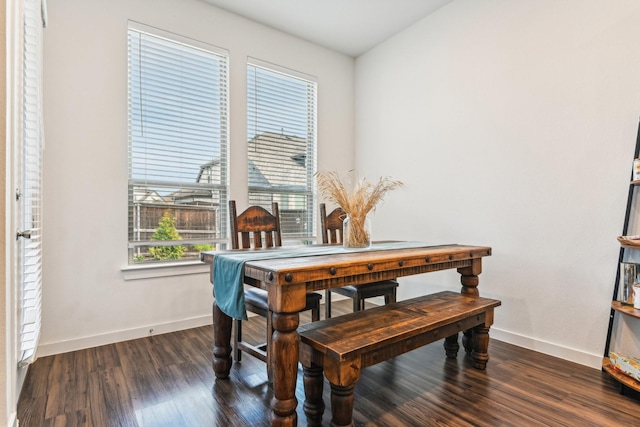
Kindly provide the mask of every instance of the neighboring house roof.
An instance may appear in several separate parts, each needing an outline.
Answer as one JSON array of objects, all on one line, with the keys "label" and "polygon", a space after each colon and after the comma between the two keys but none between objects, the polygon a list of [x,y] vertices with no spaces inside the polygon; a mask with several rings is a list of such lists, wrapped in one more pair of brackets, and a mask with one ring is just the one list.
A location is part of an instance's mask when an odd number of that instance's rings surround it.
[{"label": "neighboring house roof", "polygon": [[[306,160],[306,140],[299,137],[269,132],[265,132],[255,137],[248,142],[248,174],[250,187],[277,190],[300,190],[306,188],[307,179]],[[136,188],[133,199],[138,203],[169,203],[194,205],[201,204],[212,204],[211,191],[204,189],[181,189],[162,197],[155,190]],[[216,158],[201,166],[195,182],[200,183],[218,183],[221,175],[221,160]]]},{"label": "neighboring house roof", "polygon": [[295,136],[269,132],[265,132],[251,139],[248,144],[249,185],[260,187],[306,187],[307,176],[306,161],[307,144],[305,139]]},{"label": "neighboring house roof", "polygon": [[139,187],[135,187],[133,196],[136,203],[143,203],[147,202],[148,203],[167,202],[167,199],[159,195],[155,190],[147,189],[143,189]]},{"label": "neighboring house roof", "polygon": [[196,180],[197,183],[207,183],[212,182],[214,177],[219,177],[221,164],[220,158],[215,158],[209,162],[201,166],[200,165],[200,170]]},{"label": "neighboring house roof", "polygon": [[[306,187],[307,174],[306,165],[306,155],[307,145],[305,139],[294,136],[269,132],[265,132],[253,138],[248,143],[248,182],[251,187],[272,188],[276,187],[281,188],[299,189]],[[212,161],[202,166],[197,178],[197,183],[215,182],[220,175],[220,159],[213,159]]]},{"label": "neighboring house roof", "polygon": [[250,157],[248,160],[248,181],[250,185],[262,187],[266,187],[270,186],[268,179],[264,175],[258,168]]},{"label": "neighboring house roof", "polygon": [[210,206],[214,201],[210,190],[203,189],[203,190],[184,189],[180,189],[180,190],[173,192],[166,197],[169,198],[176,204],[187,205],[205,205]]}]

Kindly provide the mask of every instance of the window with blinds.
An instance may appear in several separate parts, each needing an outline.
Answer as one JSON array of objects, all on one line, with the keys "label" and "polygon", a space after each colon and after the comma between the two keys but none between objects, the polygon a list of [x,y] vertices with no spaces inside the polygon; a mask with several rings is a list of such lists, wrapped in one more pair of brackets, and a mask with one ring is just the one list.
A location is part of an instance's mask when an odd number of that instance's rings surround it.
[{"label": "window with blinds", "polygon": [[19,274],[21,287],[20,298],[20,354],[18,359],[21,366],[35,361],[41,326],[42,250],[42,162],[43,154],[42,101],[42,60],[43,12],[40,0],[25,0],[23,4],[24,10],[23,31],[22,72],[20,77],[22,92],[19,96],[22,110],[20,131],[21,135],[21,146],[17,170],[19,186],[16,198],[19,204],[19,225],[24,237],[19,239]]},{"label": "window with blinds", "polygon": [[262,206],[270,211],[272,201],[279,203],[283,239],[304,240],[315,236],[315,194],[314,175],[316,171],[316,100],[317,84],[313,78],[251,59],[247,68],[247,106],[248,182],[249,204]]},{"label": "window with blinds", "polygon": [[224,50],[199,42],[130,22],[128,32],[128,57],[129,181],[128,201],[129,211],[129,263],[158,262],[199,259],[199,251],[216,249],[217,245],[226,242],[228,182],[228,54]]}]

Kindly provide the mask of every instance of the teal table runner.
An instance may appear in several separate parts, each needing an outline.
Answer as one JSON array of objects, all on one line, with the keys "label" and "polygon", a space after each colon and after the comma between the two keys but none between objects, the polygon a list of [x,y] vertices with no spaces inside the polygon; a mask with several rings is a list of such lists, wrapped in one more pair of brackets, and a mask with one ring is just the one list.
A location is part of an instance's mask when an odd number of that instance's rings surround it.
[{"label": "teal table runner", "polygon": [[404,242],[395,242],[373,243],[370,248],[352,249],[347,249],[340,245],[317,245],[282,247],[267,249],[240,251],[214,251],[213,270],[213,282],[214,294],[218,307],[226,314],[234,319],[247,320],[247,316],[245,308],[243,281],[244,275],[244,266],[247,261],[307,256],[336,254],[382,250],[433,246],[420,242]]}]

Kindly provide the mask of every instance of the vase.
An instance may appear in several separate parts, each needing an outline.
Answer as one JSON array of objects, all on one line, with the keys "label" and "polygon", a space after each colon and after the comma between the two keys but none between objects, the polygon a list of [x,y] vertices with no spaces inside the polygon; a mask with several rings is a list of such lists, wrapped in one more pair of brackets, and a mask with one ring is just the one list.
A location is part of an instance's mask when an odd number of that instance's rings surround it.
[{"label": "vase", "polygon": [[371,246],[371,222],[368,216],[361,216],[353,217],[348,214],[343,222],[343,246],[346,248],[367,248]]},{"label": "vase", "polygon": [[634,285],[639,284],[640,282],[640,264],[627,262],[622,262],[621,265],[621,282],[619,286],[619,290],[618,301],[625,305],[634,305]]}]

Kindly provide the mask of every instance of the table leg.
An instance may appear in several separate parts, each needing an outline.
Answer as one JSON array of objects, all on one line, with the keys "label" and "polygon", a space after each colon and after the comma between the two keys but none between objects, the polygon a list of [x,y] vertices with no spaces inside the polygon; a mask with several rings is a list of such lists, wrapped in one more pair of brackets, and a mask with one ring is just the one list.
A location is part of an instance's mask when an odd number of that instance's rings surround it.
[{"label": "table leg", "polygon": [[[456,269],[461,276],[461,285],[462,283],[461,293],[470,296],[479,296],[479,289],[478,291],[479,280],[478,276],[482,270],[482,258],[472,259],[472,266]],[[470,329],[463,332],[462,343],[466,353],[471,356],[474,345],[475,338],[471,329]]]},{"label": "table leg", "polygon": [[214,300],[213,307],[213,316],[214,342],[212,366],[217,379],[228,379],[232,363],[230,339],[231,339],[232,321],[231,317],[222,312]]},{"label": "table leg", "polygon": [[478,286],[479,282],[478,276],[482,270],[482,262],[481,258],[477,258],[472,260],[472,265],[468,267],[458,268],[457,270],[460,275],[461,273],[461,282],[462,286],[461,293],[466,295],[475,296],[479,296]]},{"label": "table leg", "polygon": [[272,411],[271,426],[286,427],[293,427],[297,425],[297,416],[296,409],[298,401],[295,396],[295,391],[297,379],[299,346],[299,337],[297,330],[299,323],[299,313],[280,313],[272,312],[272,324],[274,329],[271,347],[273,353],[271,359],[273,382],[273,390],[274,396],[271,403]]}]

